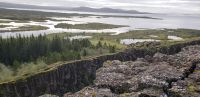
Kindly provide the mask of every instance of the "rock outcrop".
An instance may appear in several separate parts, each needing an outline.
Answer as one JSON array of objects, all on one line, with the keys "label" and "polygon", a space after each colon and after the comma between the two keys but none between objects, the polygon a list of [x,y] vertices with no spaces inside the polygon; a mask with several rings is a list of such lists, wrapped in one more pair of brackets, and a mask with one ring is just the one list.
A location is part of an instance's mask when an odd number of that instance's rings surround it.
[{"label": "rock outcrop", "polygon": [[[0,84],[0,97],[36,97],[45,94],[54,94],[59,96],[63,96],[66,92],[74,92],[78,91],[83,88],[94,83],[94,88],[88,88],[92,91],[97,91],[97,96],[99,92],[100,93],[111,95],[111,97],[117,95],[124,93],[130,93],[126,95],[137,95],[138,92],[138,91],[145,94],[138,94],[144,96],[147,94],[151,95],[164,93],[160,89],[166,86],[170,86],[179,79],[177,76],[183,79],[189,73],[182,74],[185,70],[189,68],[192,63],[191,59],[186,59],[189,57],[178,58],[179,62],[175,60],[178,55],[173,55],[171,56],[167,54],[174,54],[180,52],[182,48],[191,45],[200,44],[200,41],[191,41],[193,42],[182,43],[165,47],[156,48],[133,49],[125,50],[125,51],[110,55],[101,56],[89,59],[81,60],[62,64],[56,67],[46,70],[46,71],[10,82]],[[112,68],[108,65],[103,65],[104,61],[105,62],[109,60],[120,60],[115,62],[113,66],[116,68]],[[122,63],[119,61],[136,61],[134,62],[128,62]],[[164,53],[162,54],[154,54],[157,52]],[[152,88],[149,87],[155,87],[158,89]],[[97,80],[94,82],[95,78]],[[191,54],[187,55],[192,56]],[[198,53],[196,52],[192,54]],[[148,92],[151,91],[151,93]]]},{"label": "rock outcrop", "polygon": [[[163,53],[157,53],[153,56],[147,56],[143,58],[139,58],[135,61],[129,61],[125,62],[117,61],[108,61],[104,64],[102,68],[98,69],[96,75],[96,79],[93,86],[84,88],[84,89],[74,94],[67,94],[63,97],[80,97],[84,96],[89,97],[159,97],[162,95],[167,95],[173,97],[200,97],[200,83],[199,85],[200,79],[199,64],[197,65],[200,61],[200,46],[190,46],[182,49],[179,53],[171,55],[161,54]],[[192,72],[194,68],[194,73]]]}]

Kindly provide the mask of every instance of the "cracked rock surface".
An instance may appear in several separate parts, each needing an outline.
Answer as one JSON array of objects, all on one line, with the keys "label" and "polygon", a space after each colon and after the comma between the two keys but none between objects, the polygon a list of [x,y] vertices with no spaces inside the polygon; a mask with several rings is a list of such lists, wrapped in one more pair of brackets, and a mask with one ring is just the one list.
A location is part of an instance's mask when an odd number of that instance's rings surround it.
[{"label": "cracked rock surface", "polygon": [[193,73],[188,76],[189,77],[184,79],[186,80],[180,80],[176,82],[172,83],[172,87],[173,88],[169,89],[171,93],[172,94],[178,97],[200,97],[200,64],[197,64],[195,69]]},{"label": "cracked rock surface", "polygon": [[196,45],[194,46],[189,46],[184,48],[179,52],[173,55],[168,55],[160,53],[157,53],[153,56],[147,56],[143,58],[139,58],[135,61],[121,62],[117,60],[113,61],[108,61],[104,63],[103,67],[97,70],[96,75],[96,79],[93,85],[86,87],[78,92],[74,93],[66,93],[63,97],[161,97],[161,95],[167,95],[171,97],[200,97],[200,64],[197,64],[200,58],[200,46]]}]

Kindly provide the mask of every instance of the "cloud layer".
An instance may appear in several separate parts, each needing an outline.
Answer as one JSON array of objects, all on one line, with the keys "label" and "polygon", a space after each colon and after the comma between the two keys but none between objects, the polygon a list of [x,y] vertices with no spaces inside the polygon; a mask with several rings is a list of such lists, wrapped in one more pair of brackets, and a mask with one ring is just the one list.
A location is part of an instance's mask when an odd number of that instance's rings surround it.
[{"label": "cloud layer", "polygon": [[50,6],[56,6],[75,7],[81,6],[94,7],[98,7],[98,8],[102,7],[106,7],[124,9],[135,10],[152,12],[175,13],[175,12],[182,13],[200,13],[200,0],[1,0],[1,2],[8,2],[12,3],[29,4],[35,5]]}]

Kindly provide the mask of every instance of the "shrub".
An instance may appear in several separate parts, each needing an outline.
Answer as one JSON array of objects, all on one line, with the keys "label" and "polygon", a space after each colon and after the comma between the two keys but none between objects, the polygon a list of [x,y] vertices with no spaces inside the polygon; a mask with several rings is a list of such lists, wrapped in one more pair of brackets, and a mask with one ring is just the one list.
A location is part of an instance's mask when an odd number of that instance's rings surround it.
[{"label": "shrub", "polygon": [[7,81],[12,79],[13,77],[13,73],[14,73],[12,69],[2,64],[0,64],[0,81]]}]

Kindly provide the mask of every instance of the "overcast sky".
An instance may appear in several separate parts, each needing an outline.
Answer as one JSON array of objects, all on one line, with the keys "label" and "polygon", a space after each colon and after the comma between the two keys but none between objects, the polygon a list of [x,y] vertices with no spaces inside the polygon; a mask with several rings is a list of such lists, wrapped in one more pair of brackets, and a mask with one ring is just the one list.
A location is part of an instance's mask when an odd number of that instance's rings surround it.
[{"label": "overcast sky", "polygon": [[25,4],[39,5],[46,6],[56,6],[75,7],[81,6],[92,7],[96,7],[100,8],[101,7],[106,7],[122,9],[137,10],[141,11],[154,12],[165,12],[172,13],[176,12],[183,13],[196,13],[200,14],[200,0],[1,0],[1,2],[7,2]]}]

